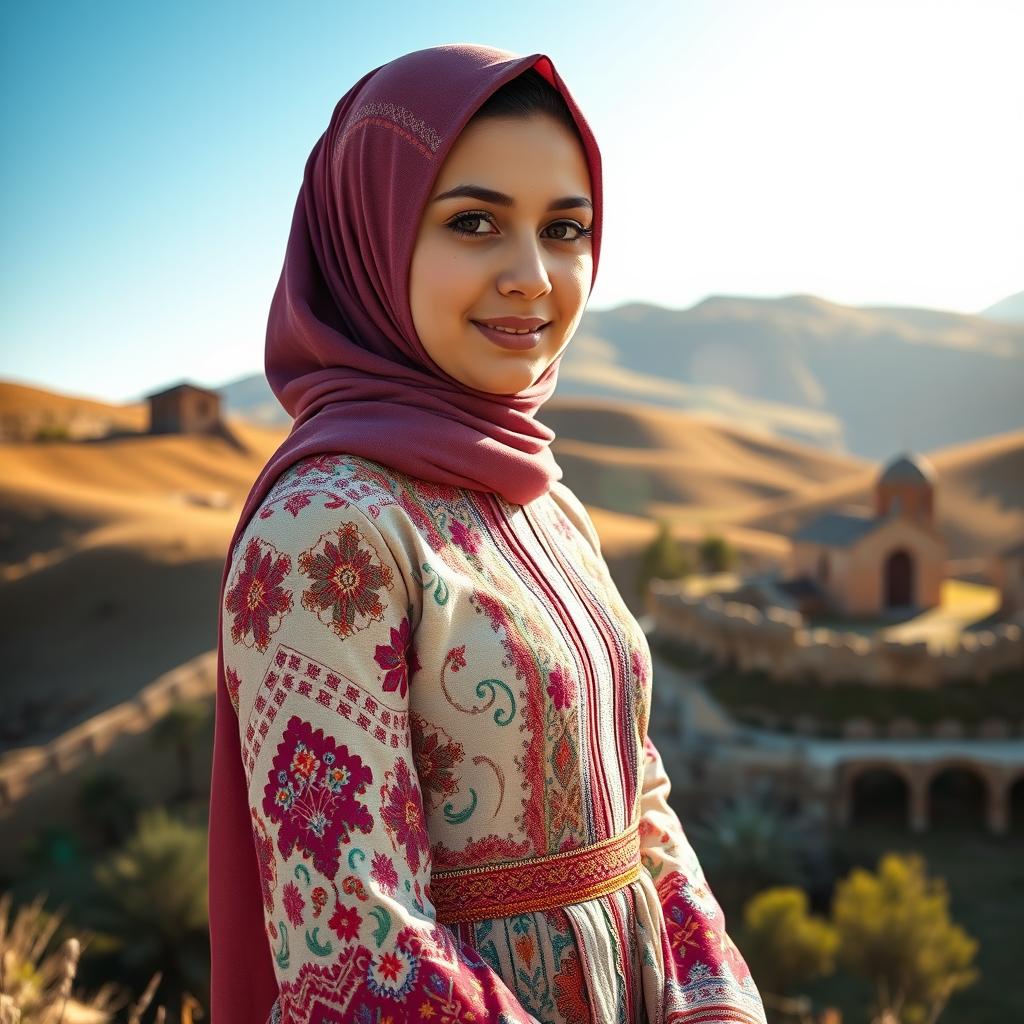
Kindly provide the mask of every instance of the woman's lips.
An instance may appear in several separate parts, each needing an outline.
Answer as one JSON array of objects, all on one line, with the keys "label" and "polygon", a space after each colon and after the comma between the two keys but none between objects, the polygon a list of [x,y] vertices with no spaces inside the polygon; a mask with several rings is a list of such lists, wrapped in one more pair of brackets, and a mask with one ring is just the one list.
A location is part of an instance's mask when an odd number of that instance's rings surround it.
[{"label": "woman's lips", "polygon": [[527,350],[535,347],[540,344],[542,332],[550,325],[546,324],[534,331],[523,334],[515,334],[494,329],[474,320],[474,324],[487,338],[503,348],[515,350]]}]

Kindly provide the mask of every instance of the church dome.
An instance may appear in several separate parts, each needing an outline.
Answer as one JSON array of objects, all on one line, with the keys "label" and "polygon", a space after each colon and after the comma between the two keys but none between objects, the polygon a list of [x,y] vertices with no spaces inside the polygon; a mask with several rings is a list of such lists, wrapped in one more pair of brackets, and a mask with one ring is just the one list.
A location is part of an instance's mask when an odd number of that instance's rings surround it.
[{"label": "church dome", "polygon": [[936,478],[936,473],[932,465],[925,457],[904,452],[893,459],[889,462],[879,478],[879,484],[921,484],[934,485]]}]

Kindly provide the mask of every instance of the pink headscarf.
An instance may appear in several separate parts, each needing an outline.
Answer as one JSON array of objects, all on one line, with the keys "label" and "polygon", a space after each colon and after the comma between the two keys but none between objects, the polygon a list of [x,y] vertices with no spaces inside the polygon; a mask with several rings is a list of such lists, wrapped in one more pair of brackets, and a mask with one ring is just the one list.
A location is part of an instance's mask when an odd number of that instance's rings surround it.
[{"label": "pink headscarf", "polygon": [[[409,303],[409,268],[422,214],[442,163],[472,114],[502,85],[532,67],[562,93],[583,138],[594,204],[592,285],[597,273],[603,217],[601,159],[596,140],[548,55],[523,56],[475,44],[451,44],[411,52],[367,73],[337,103],[329,126],[310,152],[293,217],[282,274],[271,305],[266,340],[266,375],[275,394],[294,419],[292,430],[258,476],[246,500],[229,547],[219,596],[221,617],[231,551],[266,493],[289,465],[312,453],[341,453],[365,456],[432,482],[496,492],[521,505],[545,493],[562,474],[549,449],[555,434],[533,417],[555,388],[559,357],[531,387],[508,397],[475,390],[448,375],[428,356],[415,331]],[[221,625],[219,621],[217,694],[209,824],[209,907],[211,950],[211,1016],[216,1024],[263,1024],[279,991],[263,920],[263,907],[236,716],[225,685]]]}]

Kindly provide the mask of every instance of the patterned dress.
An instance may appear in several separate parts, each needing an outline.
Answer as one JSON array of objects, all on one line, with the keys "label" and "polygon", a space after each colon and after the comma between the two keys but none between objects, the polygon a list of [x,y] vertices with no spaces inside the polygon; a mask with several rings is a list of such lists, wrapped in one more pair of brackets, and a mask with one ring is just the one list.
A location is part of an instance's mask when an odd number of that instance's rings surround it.
[{"label": "patterned dress", "polygon": [[[320,455],[295,463],[275,482],[232,551],[223,613],[225,674],[240,733],[266,930],[280,988],[271,1019],[292,1022],[545,1022],[593,1024],[676,1021],[764,1021],[760,997],[667,797],[670,784],[657,750],[647,735],[652,666],[646,638],[612,582],[586,509],[563,483],[526,506],[510,504],[496,494],[428,483],[362,457]],[[483,866],[605,849],[630,830],[639,835],[641,871],[625,886],[579,901],[527,911],[529,892],[497,892],[506,913],[450,924],[439,918],[430,887],[447,871],[463,879],[446,886],[448,911],[471,911]]]}]

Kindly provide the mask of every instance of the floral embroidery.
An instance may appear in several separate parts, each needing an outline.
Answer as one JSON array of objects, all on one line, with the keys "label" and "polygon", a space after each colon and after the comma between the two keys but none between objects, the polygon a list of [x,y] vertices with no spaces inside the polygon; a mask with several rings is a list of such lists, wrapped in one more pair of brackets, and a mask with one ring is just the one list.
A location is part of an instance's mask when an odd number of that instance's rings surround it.
[{"label": "floral embroidery", "polygon": [[364,541],[355,522],[345,522],[339,529],[323,536],[312,548],[298,556],[298,569],[311,580],[311,585],[301,595],[302,606],[315,614],[341,638],[346,638],[374,621],[382,621],[387,600],[379,591],[392,589],[393,573],[389,565],[381,563],[374,550]]},{"label": "floral embroidery", "polygon": [[[279,988],[276,1018],[282,1024],[381,1024],[385,1021],[522,1024],[532,1018],[563,1024],[590,1022],[595,981],[587,973],[577,927],[561,909],[450,927],[430,923],[431,871],[573,850],[593,840],[596,810],[618,791],[601,788],[597,762],[624,775],[620,813],[638,812],[643,861],[663,903],[652,934],[632,929],[633,890],[597,898],[590,917],[618,953],[604,998],[617,1017],[627,1017],[628,993],[653,992],[665,1020],[687,1017],[705,1007],[763,1024],[755,989],[681,832],[657,803],[630,799],[660,767],[657,750],[645,739],[652,673],[644,638],[618,602],[574,505],[569,520],[556,511],[560,488],[524,524],[506,502],[483,502],[461,489],[426,485],[359,457],[320,455],[299,461],[263,505],[276,510],[248,563],[249,547],[238,548],[230,592],[237,604],[223,626],[242,630],[224,682],[237,716],[243,686],[247,706],[239,724],[252,799],[253,835],[266,928]],[[600,679],[619,685],[616,751],[601,749],[607,731],[597,726],[612,704],[597,706],[577,666],[573,632],[562,632],[542,574],[560,571],[591,605],[606,644],[590,652]],[[378,521],[384,538],[398,522],[417,531],[415,555],[395,569],[364,514]],[[528,521],[548,528],[540,546],[518,546]],[[394,601],[400,570],[414,605],[405,610]],[[420,570],[444,584],[443,601],[418,582]],[[445,808],[443,831],[431,839],[426,819]],[[355,503],[361,510],[354,524],[337,517]],[[286,549],[277,537],[299,538],[308,527],[308,537]],[[297,594],[303,608],[289,617]]]},{"label": "floral embroidery", "polygon": [[328,475],[333,474],[334,469],[344,462],[340,456],[328,454],[317,454],[301,460],[294,468],[294,476],[301,478],[310,473],[322,473]]},{"label": "floral embroidery", "polygon": [[397,689],[400,697],[405,697],[411,677],[422,668],[412,645],[412,634],[410,618],[405,617],[398,628],[392,627],[390,631],[391,646],[377,645],[375,653],[375,659],[378,665],[386,671],[382,686],[384,690],[391,692]]},{"label": "floral embroidery", "polygon": [[393,896],[397,890],[398,880],[398,875],[391,857],[381,851],[374,852],[370,876],[388,896]]},{"label": "floral embroidery", "polygon": [[455,794],[459,787],[458,779],[452,772],[464,759],[463,745],[452,740],[442,728],[433,725],[414,712],[411,717],[414,759],[425,804],[431,812],[444,800]]},{"label": "floral embroidery", "polygon": [[329,925],[342,941],[353,941],[358,934],[362,919],[356,907],[347,907],[338,902],[330,920]]},{"label": "floral embroidery", "polygon": [[571,950],[563,956],[560,967],[554,979],[554,993],[559,1013],[567,1024],[589,1024],[591,1018],[585,980],[578,954]]},{"label": "floral embroidery", "polygon": [[281,586],[291,569],[291,557],[281,553],[271,544],[253,536],[246,546],[243,566],[237,572],[234,583],[228,589],[225,604],[226,611],[234,616],[231,631],[232,642],[254,647],[262,653],[268,649],[271,635],[280,627],[282,619],[292,609],[292,594]]},{"label": "floral embroidery", "polygon": [[273,842],[268,834],[264,823],[255,808],[250,808],[255,847],[257,855],[263,900],[264,906],[268,914],[273,912],[274,903],[273,898],[273,893],[276,887],[276,863],[273,853]]},{"label": "floral embroidery", "polygon": [[404,758],[399,757],[394,766],[394,784],[386,781],[392,773],[388,771],[381,792],[382,801],[381,816],[396,850],[404,848],[406,861],[414,872],[420,869],[421,857],[429,852],[429,841],[420,791],[410,772],[410,767]]},{"label": "floral embroidery", "polygon": [[572,677],[560,666],[556,666],[549,674],[549,684],[546,689],[553,702],[556,709],[561,710],[567,708],[572,700],[576,695],[576,685]]},{"label": "floral embroidery", "polygon": [[305,902],[298,888],[294,883],[289,881],[284,887],[282,894],[282,899],[286,915],[294,928],[302,925]]},{"label": "floral embroidery", "polygon": [[314,909],[313,917],[318,919],[327,901],[327,891],[321,886],[317,886],[312,890],[311,898]]},{"label": "floral embroidery", "polygon": [[453,542],[468,554],[475,554],[479,551],[482,541],[481,534],[477,531],[469,528],[459,520],[453,518],[449,529]]},{"label": "floral embroidery", "polygon": [[353,828],[368,834],[372,831],[373,819],[366,807],[356,799],[372,781],[372,772],[357,755],[349,754],[348,749],[294,715],[288,722],[274,758],[264,793],[263,808],[265,816],[279,824],[278,848],[285,857],[297,846],[304,856],[310,857],[316,869],[332,879],[338,871],[341,843],[348,842]]},{"label": "floral embroidery", "polygon": [[419,962],[409,951],[396,946],[393,950],[378,954],[371,963],[367,979],[367,987],[376,995],[386,997],[396,1001],[402,1001],[412,990],[418,974]]},{"label": "floral embroidery", "polygon": [[299,491],[290,495],[284,502],[284,507],[291,515],[295,519],[301,511],[311,504],[312,498],[316,491]]}]

